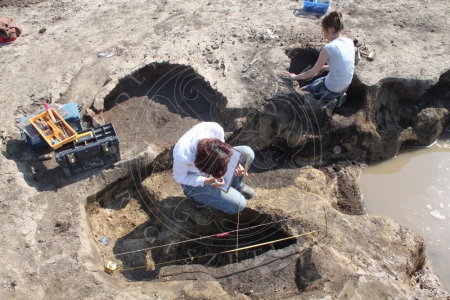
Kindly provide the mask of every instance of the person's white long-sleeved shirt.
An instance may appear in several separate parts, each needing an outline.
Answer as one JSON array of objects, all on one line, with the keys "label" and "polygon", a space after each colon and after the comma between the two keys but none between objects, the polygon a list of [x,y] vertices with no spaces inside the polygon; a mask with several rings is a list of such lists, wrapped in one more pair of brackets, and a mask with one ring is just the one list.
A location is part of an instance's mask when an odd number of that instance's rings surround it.
[{"label": "person's white long-sleeved shirt", "polygon": [[173,176],[176,181],[181,184],[193,186],[204,186],[204,181],[206,177],[206,174],[197,169],[194,164],[197,150],[198,141],[205,138],[216,138],[224,142],[224,130],[220,125],[214,122],[204,122],[194,126],[186,133],[182,136],[175,146],[173,153],[174,162],[173,167]]}]

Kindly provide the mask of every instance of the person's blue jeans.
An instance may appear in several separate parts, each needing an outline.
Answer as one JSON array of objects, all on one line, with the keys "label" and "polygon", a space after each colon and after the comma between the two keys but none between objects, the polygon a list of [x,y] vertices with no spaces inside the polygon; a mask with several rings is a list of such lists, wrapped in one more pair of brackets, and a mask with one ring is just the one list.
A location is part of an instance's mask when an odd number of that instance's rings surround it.
[{"label": "person's blue jeans", "polygon": [[339,98],[345,91],[338,93],[332,92],[327,89],[324,82],[325,78],[326,77],[322,77],[315,80],[310,84],[301,88],[301,90],[306,91],[313,93],[316,99],[321,100],[331,100]]},{"label": "person's blue jeans", "polygon": [[[236,176],[227,194],[220,189],[209,185],[195,187],[187,185],[181,185],[185,194],[192,197],[195,201],[215,208],[230,214],[235,214],[243,210],[247,206],[247,201],[241,193],[237,189],[241,186],[243,177],[241,176]],[[233,147],[244,154],[241,159],[240,164],[245,167],[246,158],[248,154],[250,154],[249,165],[250,166],[255,156],[253,150],[247,146],[237,146]]]}]

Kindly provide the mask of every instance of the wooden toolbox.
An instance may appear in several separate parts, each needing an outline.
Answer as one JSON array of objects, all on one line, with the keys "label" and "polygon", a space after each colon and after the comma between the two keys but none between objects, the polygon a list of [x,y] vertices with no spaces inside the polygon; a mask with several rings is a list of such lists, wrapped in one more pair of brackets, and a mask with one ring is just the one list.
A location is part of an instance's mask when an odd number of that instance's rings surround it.
[{"label": "wooden toolbox", "polygon": [[52,119],[47,111],[30,118],[30,122],[49,145],[51,147],[55,150],[70,142],[75,140],[77,138],[77,134],[75,130],[70,127],[67,123],[53,108],[49,108],[54,117],[56,122],[53,122]]}]

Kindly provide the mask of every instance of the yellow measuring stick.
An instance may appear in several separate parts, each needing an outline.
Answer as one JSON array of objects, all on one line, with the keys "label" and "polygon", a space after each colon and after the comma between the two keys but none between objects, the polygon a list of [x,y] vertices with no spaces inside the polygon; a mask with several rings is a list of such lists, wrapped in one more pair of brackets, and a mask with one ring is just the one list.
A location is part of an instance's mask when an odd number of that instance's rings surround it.
[{"label": "yellow measuring stick", "polygon": [[250,154],[247,154],[246,161],[244,169],[244,174],[242,179],[242,183],[243,183],[247,175],[248,167],[250,166],[248,166],[249,164]]}]

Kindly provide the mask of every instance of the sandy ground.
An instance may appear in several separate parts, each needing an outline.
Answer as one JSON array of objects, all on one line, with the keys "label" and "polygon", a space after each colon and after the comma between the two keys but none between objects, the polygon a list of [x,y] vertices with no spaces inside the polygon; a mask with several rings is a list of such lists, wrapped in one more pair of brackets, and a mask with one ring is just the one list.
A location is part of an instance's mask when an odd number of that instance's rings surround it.
[{"label": "sandy ground", "polygon": [[[263,100],[277,91],[277,76],[289,66],[290,61],[284,53],[294,44],[324,43],[317,15],[303,13],[301,2],[276,0],[271,2],[238,0],[232,1],[181,1],[177,0],[129,1],[2,1],[0,5],[0,16],[15,18],[25,30],[15,43],[0,46],[2,81],[0,92],[0,102],[3,108],[0,112],[2,138],[0,164],[0,210],[2,266],[0,273],[2,294],[7,298],[101,298],[108,297],[131,298],[157,296],[160,290],[168,290],[167,285],[155,284],[150,292],[135,284],[99,275],[102,271],[97,257],[98,246],[92,237],[85,210],[86,198],[93,195],[106,185],[114,183],[129,166],[122,164],[114,175],[93,171],[65,180],[55,163],[32,163],[26,160],[46,151],[33,152],[21,141],[16,126],[17,119],[38,109],[46,102],[66,103],[73,101],[87,109],[110,75],[127,73],[154,62],[167,62],[192,66],[215,89],[225,96],[231,108],[258,106]],[[346,21],[346,36],[357,39],[369,49],[377,52],[375,62],[361,61],[355,75],[367,85],[376,85],[384,78],[418,79],[428,86],[436,82],[440,74],[449,69],[450,23],[448,19],[450,5],[448,1],[382,1],[335,0],[331,7],[343,10]],[[241,69],[255,58],[257,62],[243,75]],[[115,124],[125,135],[129,124]],[[99,57],[97,53],[114,53],[111,58]],[[266,29],[271,30],[279,39],[271,38]],[[147,144],[155,153],[162,149]],[[125,158],[138,153],[130,151]],[[180,126],[179,132],[187,128]]]}]

